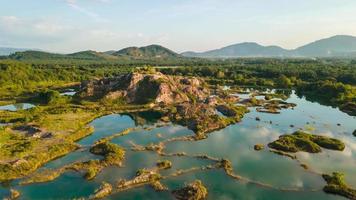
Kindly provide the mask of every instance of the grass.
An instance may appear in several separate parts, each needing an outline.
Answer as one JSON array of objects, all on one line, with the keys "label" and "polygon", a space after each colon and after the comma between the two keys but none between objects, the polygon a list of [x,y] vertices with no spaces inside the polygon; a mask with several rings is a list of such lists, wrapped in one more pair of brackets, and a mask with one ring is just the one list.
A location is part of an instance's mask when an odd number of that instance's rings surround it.
[{"label": "grass", "polygon": [[18,125],[24,124],[23,120],[17,120],[16,124],[0,130],[0,181],[6,181],[22,177],[32,172],[47,162],[56,158],[64,155],[78,148],[74,141],[86,136],[92,132],[93,132],[93,128],[85,125],[95,118],[98,114],[90,110],[79,109],[75,106],[69,105],[65,106],[38,106],[37,108],[16,112],[1,112],[0,116],[7,116],[7,119],[16,119],[30,118],[31,123],[41,127],[41,130],[52,133],[53,136],[45,140],[26,136],[25,134],[14,130],[13,128]]},{"label": "grass", "polygon": [[[103,115],[115,112],[126,112],[131,110],[146,109],[146,107],[141,105],[138,106],[134,105],[107,105],[103,106],[97,102],[93,102],[82,105],[67,103],[62,104],[46,105],[39,105],[34,108],[15,112],[5,111],[0,111],[0,122],[13,122],[15,124],[0,128],[0,182],[20,178],[34,172],[37,168],[54,159],[67,154],[78,148],[78,145],[74,143],[76,141],[91,134],[95,129],[87,124],[93,120]],[[113,152],[103,156],[106,158],[105,162],[99,161],[78,164],[72,168],[81,169],[86,167],[88,172],[88,178],[92,178],[99,171],[105,166],[113,164],[119,164],[123,156],[122,152],[112,146],[105,144]],[[34,125],[40,128],[41,131],[50,133],[51,137],[45,139],[37,138],[33,138],[21,132],[15,130],[14,128],[20,125]]]},{"label": "grass", "polygon": [[324,174],[322,175],[327,184],[323,189],[326,193],[328,193],[340,195],[350,199],[356,199],[356,190],[352,188],[347,185],[344,179],[344,174],[337,172],[335,172],[331,175]]},{"label": "grass", "polygon": [[28,151],[26,156],[21,159],[18,159],[14,162],[0,163],[0,182],[6,181],[14,179],[19,178],[30,173],[34,171],[39,167],[49,161],[64,155],[78,148],[77,144],[72,143],[68,143],[64,142],[65,143],[51,144],[53,145],[46,144],[46,149],[43,145],[42,151],[31,151],[33,150]]},{"label": "grass", "polygon": [[37,139],[29,139],[24,136],[21,134],[13,132],[11,129],[7,128],[3,129],[5,130],[0,130],[0,157],[3,160],[14,157],[21,158],[25,155],[30,151],[31,151],[38,141]]},{"label": "grass", "polygon": [[268,144],[269,147],[275,149],[282,151],[295,153],[296,152],[303,151],[311,153],[317,153],[322,152],[321,147],[328,149],[342,151],[345,149],[345,145],[342,141],[324,136],[314,135],[306,133],[301,131],[297,131],[291,135],[283,135],[279,137],[279,139],[273,142]]},{"label": "grass", "polygon": [[204,186],[200,180],[195,180],[195,181],[189,184],[183,188],[176,190],[175,190],[172,192],[176,199],[181,200],[199,200],[206,199],[208,192],[207,188]]},{"label": "grass", "polygon": [[163,160],[165,161],[158,161],[156,164],[157,167],[161,169],[168,169],[172,167],[172,162],[168,160]]},{"label": "grass", "polygon": [[26,184],[46,182],[51,181],[59,177],[60,175],[69,170],[72,170],[80,172],[84,172],[84,176],[87,180],[91,180],[95,178],[105,167],[116,165],[120,166],[125,157],[125,153],[124,149],[117,145],[109,142],[102,143],[96,144],[90,148],[90,152],[96,155],[100,155],[104,157],[103,159],[99,160],[89,160],[89,161],[73,163],[58,169],[53,170],[49,170],[38,173],[33,174],[23,181],[22,180],[21,184]]}]

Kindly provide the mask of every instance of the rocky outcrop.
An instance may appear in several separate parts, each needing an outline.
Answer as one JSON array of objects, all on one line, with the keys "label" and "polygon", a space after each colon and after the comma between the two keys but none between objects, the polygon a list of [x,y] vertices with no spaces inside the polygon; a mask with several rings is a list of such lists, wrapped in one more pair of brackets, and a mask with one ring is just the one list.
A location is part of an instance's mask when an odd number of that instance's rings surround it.
[{"label": "rocky outcrop", "polygon": [[201,181],[197,180],[196,181],[190,184],[183,188],[176,190],[175,190],[172,192],[175,198],[179,200],[203,200],[207,198],[208,192],[207,188],[203,185]]},{"label": "rocky outcrop", "polygon": [[177,76],[169,76],[158,73],[151,74],[137,73],[130,73],[113,78],[109,78],[98,80],[86,81],[81,84],[81,90],[77,96],[86,99],[100,99],[102,98],[111,100],[118,99],[123,99],[129,103],[144,104],[149,103],[164,104],[183,103],[181,102],[200,101],[205,100],[210,94],[209,90],[205,87],[205,83],[201,79],[195,78],[189,78]]},{"label": "rocky outcrop", "polygon": [[[97,100],[99,99],[114,100],[118,99],[128,103],[151,105],[164,116],[160,117],[166,121],[171,121],[186,126],[197,134],[197,139],[201,139],[205,138],[205,133],[220,129],[239,121],[247,110],[245,107],[237,106],[233,105],[240,99],[238,97],[230,95],[225,92],[214,92],[219,95],[210,95],[210,89],[204,81],[200,78],[177,76],[171,76],[156,72],[145,72],[141,73],[135,72],[108,79],[96,80],[82,83],[81,90],[77,95],[80,99],[90,99]],[[219,109],[226,115],[220,117],[217,112],[217,104]]]}]

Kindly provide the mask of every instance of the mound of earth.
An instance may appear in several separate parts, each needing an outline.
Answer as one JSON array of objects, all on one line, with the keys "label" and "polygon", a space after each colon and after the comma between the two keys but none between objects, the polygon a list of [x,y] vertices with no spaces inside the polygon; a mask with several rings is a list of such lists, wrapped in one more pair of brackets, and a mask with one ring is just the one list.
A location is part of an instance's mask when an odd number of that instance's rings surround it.
[{"label": "mound of earth", "polygon": [[205,100],[210,94],[209,90],[206,86],[205,82],[198,78],[189,78],[177,76],[169,76],[158,73],[151,74],[137,73],[131,73],[113,78],[109,78],[98,80],[86,81],[81,84],[81,90],[78,94],[79,97],[83,99],[110,99],[108,100],[122,99],[128,103],[143,104],[151,103],[168,105],[168,104],[197,101]]},{"label": "mound of earth", "polygon": [[[109,100],[137,104],[149,104],[153,106],[155,110],[161,113],[161,118],[180,124],[187,127],[195,132],[198,137],[195,139],[204,139],[206,133],[223,128],[231,124],[239,122],[243,116],[249,110],[244,106],[237,106],[232,103],[239,100],[228,95],[212,95],[209,87],[202,79],[193,77],[171,76],[160,73],[139,73],[135,72],[112,78],[82,82],[81,89],[77,96],[81,99],[94,100]],[[219,116],[217,111],[219,111],[225,116]]]}]

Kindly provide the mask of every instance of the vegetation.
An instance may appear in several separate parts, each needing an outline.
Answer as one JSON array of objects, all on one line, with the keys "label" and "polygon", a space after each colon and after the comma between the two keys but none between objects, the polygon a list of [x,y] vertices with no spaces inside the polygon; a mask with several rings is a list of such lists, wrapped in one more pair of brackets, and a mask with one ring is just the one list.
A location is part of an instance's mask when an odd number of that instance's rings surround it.
[{"label": "vegetation", "polygon": [[181,200],[202,200],[206,199],[208,194],[208,190],[206,188],[202,183],[200,180],[197,180],[181,189],[175,190],[172,192],[176,199]]},{"label": "vegetation", "polygon": [[120,146],[107,142],[96,144],[90,148],[90,152],[97,155],[101,155],[105,157],[104,158],[100,160],[91,160],[84,162],[74,163],[74,164],[67,167],[66,168],[66,169],[70,169],[78,171],[84,171],[86,172],[84,176],[86,179],[90,180],[96,177],[97,174],[102,171],[105,167],[117,165],[115,166],[121,166],[122,162],[124,158],[125,152]]},{"label": "vegetation", "polygon": [[351,85],[332,81],[329,80],[325,81],[321,81],[313,83],[305,84],[300,85],[297,90],[299,95],[303,95],[307,97],[308,100],[315,101],[320,101],[324,104],[329,105],[335,105],[333,106],[339,105],[340,109],[345,112],[351,115],[356,115],[356,87]]},{"label": "vegetation", "polygon": [[[30,54],[14,55],[10,58],[22,61],[6,59],[0,60],[0,104],[19,102],[28,102],[37,104],[35,108],[13,112],[0,110],[0,123],[13,123],[0,128],[0,182],[7,181],[27,176],[47,162],[80,148],[75,142],[93,132],[93,128],[87,124],[97,117],[114,112],[130,112],[150,108],[146,104],[151,102],[160,84],[160,80],[151,81],[143,80],[144,87],[139,87],[139,101],[128,104],[123,99],[87,101],[78,97],[65,97],[60,95],[59,91],[65,88],[78,87],[79,82],[90,79],[116,76],[131,71],[138,66],[143,70],[153,73],[157,70],[166,74],[202,77],[212,85],[219,84],[260,87],[295,89],[299,95],[324,104],[336,106],[351,115],[355,115],[356,99],[355,85],[356,81],[355,62],[335,60],[315,60],[239,59],[216,60],[173,58],[169,56],[161,59],[152,59],[120,58],[113,58],[107,55],[100,55],[93,52],[84,52],[74,55],[59,56],[47,55],[34,52]],[[239,121],[248,110],[245,106],[235,106],[236,102],[230,101],[228,96],[218,94],[219,99],[216,104],[208,105],[193,94],[188,94],[189,103],[159,107],[160,117],[184,125],[197,133],[196,139],[204,139],[206,133],[222,128]],[[120,146],[110,143],[110,139],[127,134],[130,129],[98,141],[90,149],[91,153],[103,156],[101,160],[92,160],[70,164],[60,169],[30,176],[26,183],[41,182],[52,180],[58,177],[67,170],[84,171],[86,179],[92,179],[104,168],[110,166],[120,166],[125,156],[125,151]],[[285,153],[303,151],[317,153],[323,148],[342,151],[346,147],[340,140],[310,134],[299,131],[289,135],[284,135],[268,145],[274,152],[295,158],[293,154]],[[291,92],[264,95],[266,100],[249,99],[246,106],[264,106],[262,111],[277,112],[282,108],[294,107],[292,104],[286,104],[273,98],[286,98]],[[194,182],[181,191],[188,191],[189,195],[180,195],[180,191],[174,192],[183,199],[190,195],[194,199],[205,199],[208,191],[200,182]],[[353,194],[351,189],[344,184],[340,175],[334,175],[326,178],[329,188],[324,191],[342,191],[343,196]],[[159,184],[160,174],[147,170],[141,170],[136,177],[139,183],[150,181],[157,188],[164,188]],[[157,168],[166,169],[173,165],[169,160],[157,162]],[[220,164],[227,172],[232,173],[231,161],[222,160]],[[143,121],[143,117],[133,113],[132,118]],[[253,146],[257,150],[264,149],[262,144]],[[126,188],[131,183],[126,181],[121,187]],[[111,59],[96,59],[104,56],[108,56]],[[35,134],[31,134],[30,128],[36,129]],[[154,149],[158,146],[152,145],[146,148]],[[225,116],[219,116],[216,111],[220,111]],[[151,64],[158,68],[146,67]],[[25,126],[30,129],[18,129]],[[164,67],[167,65],[180,67]],[[104,185],[103,189],[110,187]],[[137,105],[133,103],[145,104]]]},{"label": "vegetation", "polygon": [[[172,57],[148,59],[144,58],[136,59],[127,58],[122,56],[118,59],[96,59],[98,55],[94,52],[81,52],[71,56],[76,58],[55,59],[50,55],[35,56],[39,52],[27,52],[25,53],[19,53],[24,56],[11,56],[7,59],[0,60],[0,98],[17,96],[21,94],[30,94],[38,91],[67,87],[80,81],[95,78],[112,77],[133,70],[133,67],[143,67],[151,65],[156,66],[182,66],[180,67],[159,67],[158,70],[166,74],[189,76],[197,76],[206,78],[210,84],[239,85],[257,87],[280,88],[296,88],[299,95],[304,96],[311,100],[315,101],[328,105],[337,106],[351,115],[355,114],[356,101],[355,96],[356,73],[354,69],[356,65],[352,60],[324,59],[311,60],[297,59],[288,59],[284,60],[276,59],[239,59],[215,60],[192,58]],[[91,59],[80,59],[92,56],[95,56]],[[22,58],[25,56],[34,54],[31,57]]]},{"label": "vegetation", "polygon": [[262,144],[258,144],[254,145],[254,150],[259,151],[263,150],[264,149],[264,145]]},{"label": "vegetation", "polygon": [[0,182],[14,179],[19,178],[31,172],[32,172],[45,163],[56,158],[64,155],[78,148],[74,143],[64,143],[62,144],[56,144],[48,147],[45,151],[41,152],[28,151],[29,155],[22,159],[18,159],[11,163],[0,163]]},{"label": "vegetation", "polygon": [[344,174],[336,172],[335,172],[331,175],[323,174],[323,177],[327,184],[323,189],[324,191],[328,193],[340,195],[350,199],[356,199],[356,190],[348,186],[345,182],[344,178]]},{"label": "vegetation", "polygon": [[68,87],[80,81],[98,77],[108,77],[130,71],[132,67],[128,66],[123,68],[113,64],[107,65],[84,63],[70,63],[60,64],[43,61],[45,63],[29,63],[10,60],[0,60],[0,98],[13,98],[22,94],[29,94],[50,88],[57,88]]},{"label": "vegetation", "polygon": [[172,167],[172,162],[168,160],[163,160],[165,161],[158,161],[156,164],[158,168],[163,169],[168,169]]},{"label": "vegetation", "polygon": [[269,147],[278,150],[288,152],[294,152],[303,151],[311,153],[316,153],[321,152],[321,147],[328,149],[334,150],[343,151],[345,147],[345,144],[341,141],[340,140],[318,135],[312,135],[301,131],[297,131],[291,135],[283,135],[279,137],[279,139],[273,142],[268,144]]},{"label": "vegetation", "polygon": [[119,146],[115,144],[107,142],[102,143],[96,144],[94,146],[90,148],[90,152],[97,155],[101,155],[104,156],[104,162],[109,165],[112,164],[116,164],[120,165],[122,160],[123,160],[125,155],[125,151]]},{"label": "vegetation", "polygon": [[58,104],[56,105],[62,104],[66,104],[69,100],[69,98],[65,96],[61,96],[59,92],[54,90],[47,90],[39,92],[33,97],[31,99],[32,102],[35,102],[46,105],[53,105]]},{"label": "vegetation", "polygon": [[[85,106],[71,104],[67,104],[61,105],[53,104],[15,112],[5,111],[1,111],[0,115],[3,121],[10,121],[16,124],[0,129],[0,181],[6,181],[22,177],[34,171],[39,167],[47,162],[77,149],[79,147],[74,142],[92,133],[94,128],[86,125],[92,120],[106,113],[114,111],[109,105],[107,108],[109,110],[100,109],[100,105],[92,103]],[[115,152],[106,155],[105,165],[117,164],[122,157],[122,152],[111,145],[105,143],[93,150],[93,152],[98,153],[97,148],[102,147],[107,148],[105,152],[110,151]],[[100,165],[104,163],[93,162],[85,163],[86,167],[96,170],[96,164]],[[39,137],[35,137],[31,131],[33,129]],[[16,127],[27,127],[21,130]],[[28,125],[23,122],[32,122]],[[85,164],[83,164],[75,169],[78,169]],[[47,138],[40,138],[43,136]]]},{"label": "vegetation", "polygon": [[79,162],[70,164],[58,169],[52,170],[48,170],[33,174],[21,182],[22,185],[26,184],[46,182],[51,181],[59,177],[60,175],[69,170],[80,171],[85,171],[84,177],[88,180],[95,178],[105,167],[112,166],[121,166],[122,162],[124,159],[125,153],[124,149],[117,145],[107,142],[102,142],[95,145],[91,147],[89,151],[94,154],[103,156],[104,158],[100,160],[91,160],[83,162]]},{"label": "vegetation", "polygon": [[89,199],[101,199],[107,196],[112,192],[113,188],[111,184],[104,182],[103,182],[100,187],[101,188],[99,188],[95,191],[94,195],[90,196]]}]

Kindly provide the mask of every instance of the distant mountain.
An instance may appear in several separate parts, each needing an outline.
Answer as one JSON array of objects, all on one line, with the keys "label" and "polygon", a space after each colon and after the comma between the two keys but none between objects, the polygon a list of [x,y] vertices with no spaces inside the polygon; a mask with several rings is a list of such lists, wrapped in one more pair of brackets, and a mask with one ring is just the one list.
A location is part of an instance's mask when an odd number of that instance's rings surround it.
[{"label": "distant mountain", "polygon": [[256,43],[241,43],[229,46],[219,49],[208,51],[200,53],[192,52],[185,52],[180,55],[188,57],[205,57],[209,58],[221,57],[225,57],[229,58],[234,57],[325,57],[356,56],[356,37],[343,35],[339,35],[332,37],[316,41],[293,50],[289,50],[276,46],[263,46]]},{"label": "distant mountain", "polygon": [[263,46],[256,43],[249,43],[245,42],[247,43],[241,43],[225,47],[220,49],[214,50],[209,51],[201,53],[189,52],[182,53],[183,56],[194,57],[278,57],[285,56],[290,54],[290,51],[277,46]]},{"label": "distant mountain", "polygon": [[185,57],[219,58],[253,57],[356,57],[356,37],[344,35],[338,35],[332,37],[316,41],[292,50],[285,49],[278,46],[263,46],[259,44],[250,42],[246,42],[228,46],[223,48],[199,53],[190,51],[178,54],[169,49],[159,45],[153,45],[142,47],[130,47],[115,51],[98,52],[94,51],[83,51],[70,54],[59,54],[40,51],[8,48],[0,48],[0,55],[13,51],[8,58],[20,60],[36,60],[40,59],[47,60],[65,59],[78,60],[96,60],[100,61],[123,59],[127,60],[136,59],[173,59]]},{"label": "distant mountain", "polygon": [[70,60],[96,60],[100,61],[105,60],[130,59],[150,59],[155,58],[153,59],[168,58],[177,58],[182,56],[164,47],[157,45],[151,45],[144,47],[131,47],[127,48],[117,51],[113,51],[99,52],[88,50],[89,51],[84,51],[68,54],[64,54],[52,53],[40,51],[31,51],[17,52],[10,55],[9,58],[19,60],[61,60],[65,59]]},{"label": "distant mountain", "polygon": [[54,59],[63,58],[64,55],[60,54],[51,53],[40,51],[35,51],[29,50],[27,51],[21,52],[17,52],[10,55],[9,58],[14,59],[21,60],[38,59]]},{"label": "distant mountain", "polygon": [[340,35],[332,37],[325,39],[319,40],[298,48],[293,52],[297,55],[311,57],[311,56],[316,57],[342,56],[348,56],[356,53],[356,37],[352,36],[343,35]]},{"label": "distant mountain", "polygon": [[117,57],[109,55],[104,53],[92,51],[86,51],[78,52],[70,54],[63,54],[51,53],[39,51],[25,51],[23,52],[17,52],[13,54],[10,55],[9,58],[19,60],[50,60],[65,59],[86,60],[100,60],[117,59]]},{"label": "distant mountain", "polygon": [[14,48],[4,47],[0,47],[0,56],[7,56],[16,52],[21,52],[30,50],[31,49],[19,48]]},{"label": "distant mountain", "polygon": [[67,57],[78,59],[94,60],[99,59],[117,59],[117,57],[111,55],[106,53],[107,52],[98,52],[89,50],[87,51],[83,51],[70,54],[66,54]]},{"label": "distant mountain", "polygon": [[149,45],[151,46],[139,47],[131,47],[125,48],[116,52],[115,52],[110,55],[119,56],[127,56],[135,58],[160,58],[175,57],[179,57],[180,55],[162,46],[158,45]]}]

